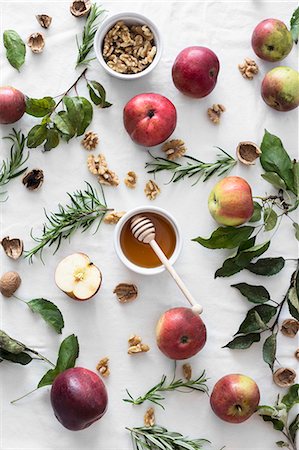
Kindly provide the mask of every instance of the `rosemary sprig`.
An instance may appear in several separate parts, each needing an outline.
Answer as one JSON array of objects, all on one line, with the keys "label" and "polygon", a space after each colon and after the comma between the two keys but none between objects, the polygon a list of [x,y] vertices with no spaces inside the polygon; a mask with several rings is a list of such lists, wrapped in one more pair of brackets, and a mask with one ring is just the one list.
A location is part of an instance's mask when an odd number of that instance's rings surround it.
[{"label": "rosemary sprig", "polygon": [[[24,155],[24,150],[26,139],[24,135],[19,131],[17,132],[14,128],[11,133],[3,139],[9,139],[12,143],[9,159],[2,161],[0,172],[0,188],[4,187],[11,179],[15,178],[24,173],[28,169],[23,167],[25,163],[29,157],[29,153],[26,155]],[[0,191],[0,195],[4,195],[7,191]]]},{"label": "rosemary sprig", "polygon": [[154,173],[162,171],[171,171],[173,174],[169,182],[176,182],[186,177],[190,178],[198,175],[196,180],[193,185],[197,184],[202,177],[204,182],[209,179],[212,175],[217,174],[217,176],[223,175],[232,169],[236,165],[237,161],[225,151],[221,148],[217,147],[223,154],[218,154],[216,162],[210,163],[206,163],[191,156],[187,155],[182,156],[187,160],[186,164],[182,164],[162,157],[155,157],[151,154],[153,161],[146,163],[145,167],[149,169],[147,173]]},{"label": "rosemary sprig", "polygon": [[41,257],[45,246],[50,246],[56,242],[55,254],[60,246],[62,239],[70,238],[77,230],[81,228],[83,232],[90,228],[95,221],[99,218],[99,222],[95,231],[96,232],[101,224],[102,220],[108,210],[102,187],[101,190],[101,198],[99,198],[97,191],[86,181],[86,189],[82,191],[78,190],[71,194],[67,193],[71,202],[65,206],[58,204],[58,212],[48,214],[44,211],[48,222],[43,224],[43,232],[41,237],[33,237],[31,231],[31,236],[38,244],[30,250],[26,252],[25,256],[32,262],[33,256],[39,252]]},{"label": "rosemary sprig", "polygon": [[101,5],[93,4],[90,11],[85,23],[82,35],[82,40],[80,45],[76,35],[76,39],[78,50],[78,55],[76,63],[76,66],[87,64],[95,58],[87,58],[88,54],[89,54],[93,47],[95,34],[97,30],[99,23],[98,18],[106,11],[103,9],[101,9]]},{"label": "rosemary sprig", "polygon": [[189,380],[175,379],[175,375],[169,384],[167,384],[167,377],[164,375],[162,376],[161,381],[143,395],[135,399],[134,399],[127,389],[126,391],[129,397],[128,399],[123,399],[123,401],[137,405],[141,404],[147,400],[160,406],[165,409],[163,405],[159,403],[165,399],[159,392],[174,391],[179,391],[185,393],[193,391],[200,391],[206,393],[208,392],[208,388],[206,384],[207,379],[205,375],[205,371],[203,371],[199,377],[194,380]]},{"label": "rosemary sprig", "polygon": [[205,439],[190,439],[177,432],[169,432],[166,428],[156,425],[152,427],[137,427],[131,428],[125,427],[129,432],[130,430],[134,450],[183,450],[198,450],[202,449],[202,446],[211,442]]}]

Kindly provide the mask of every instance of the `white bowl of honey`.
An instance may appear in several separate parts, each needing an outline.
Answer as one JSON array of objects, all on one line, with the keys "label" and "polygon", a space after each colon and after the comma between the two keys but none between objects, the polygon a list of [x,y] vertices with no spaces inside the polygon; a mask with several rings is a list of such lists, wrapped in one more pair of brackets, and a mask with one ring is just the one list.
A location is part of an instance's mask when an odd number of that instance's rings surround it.
[{"label": "white bowl of honey", "polygon": [[114,246],[118,256],[125,266],[137,273],[145,275],[153,275],[163,272],[165,269],[149,244],[138,241],[133,235],[131,231],[131,222],[134,217],[141,214],[150,219],[155,226],[156,234],[155,239],[169,260],[171,264],[174,264],[180,253],[182,246],[181,232],[178,224],[174,217],[168,212],[161,208],[153,206],[142,206],[133,209],[125,214],[116,225],[114,236]]}]

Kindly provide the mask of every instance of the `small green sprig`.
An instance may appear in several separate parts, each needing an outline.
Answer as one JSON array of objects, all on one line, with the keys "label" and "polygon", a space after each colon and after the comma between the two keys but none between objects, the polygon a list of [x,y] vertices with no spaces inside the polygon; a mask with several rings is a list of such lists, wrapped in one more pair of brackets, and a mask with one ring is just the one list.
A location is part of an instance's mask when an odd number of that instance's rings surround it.
[{"label": "small green sprig", "polygon": [[187,161],[185,165],[162,157],[155,157],[151,154],[150,154],[153,159],[151,162],[147,162],[145,166],[148,169],[148,173],[156,173],[162,171],[171,171],[173,174],[169,182],[176,182],[186,177],[190,178],[197,175],[197,178],[193,185],[197,184],[201,180],[206,181],[214,175],[220,176],[228,172],[236,165],[237,161],[221,148],[217,147],[223,154],[218,154],[216,162],[206,163],[191,156],[187,155],[181,156]]},{"label": "small green sprig", "polygon": [[[14,128],[11,133],[3,139],[9,139],[12,143],[9,159],[2,161],[0,172],[0,188],[4,187],[11,179],[15,178],[24,173],[27,169],[27,167],[23,167],[25,163],[29,157],[29,153],[26,155],[24,155],[24,150],[26,139],[24,135],[19,131],[17,132]],[[4,195],[6,192],[1,191],[0,195]]]},{"label": "small green sprig", "polygon": [[194,380],[189,380],[175,379],[175,375],[169,384],[167,381],[167,377],[163,375],[160,382],[158,383],[143,395],[135,399],[134,399],[127,389],[126,391],[129,397],[129,398],[122,400],[135,405],[139,405],[145,402],[146,400],[156,404],[164,409],[165,409],[161,403],[165,398],[159,393],[169,391],[179,391],[185,393],[193,391],[200,391],[206,393],[208,392],[208,388],[206,384],[207,379],[205,375],[205,371],[203,371],[199,377]]},{"label": "small green sprig", "polygon": [[205,439],[190,439],[177,432],[169,432],[166,428],[156,425],[152,427],[144,427],[126,428],[131,434],[132,441],[134,450],[171,450],[169,449],[178,450],[198,450],[202,449],[202,446],[211,442]]},{"label": "small green sprig", "polygon": [[31,236],[38,244],[26,253],[25,257],[29,258],[29,261],[32,262],[33,256],[38,253],[42,256],[42,252],[44,247],[56,244],[54,255],[60,246],[63,239],[69,238],[80,228],[83,232],[90,228],[96,220],[100,220],[95,231],[97,231],[108,209],[103,191],[101,188],[101,199],[98,195],[97,191],[86,181],[86,190],[78,190],[71,194],[67,193],[70,199],[70,203],[65,206],[59,204],[58,211],[50,214],[45,213],[48,222],[44,223],[43,228],[43,232],[41,237],[33,237],[31,231]]},{"label": "small green sprig", "polygon": [[99,23],[99,18],[106,10],[101,9],[101,5],[93,4],[90,11],[85,23],[82,35],[82,40],[80,45],[76,36],[78,51],[78,55],[76,63],[76,67],[87,64],[95,58],[86,58],[89,54],[93,47],[95,34],[97,30]]}]

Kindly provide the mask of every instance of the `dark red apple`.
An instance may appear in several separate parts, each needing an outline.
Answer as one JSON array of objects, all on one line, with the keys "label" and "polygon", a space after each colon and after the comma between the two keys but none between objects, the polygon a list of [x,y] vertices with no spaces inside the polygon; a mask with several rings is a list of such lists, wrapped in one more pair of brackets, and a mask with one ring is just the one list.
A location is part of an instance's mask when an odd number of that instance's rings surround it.
[{"label": "dark red apple", "polygon": [[168,139],[176,127],[177,117],[176,109],[172,102],[162,95],[153,93],[146,93],[137,95],[130,100],[125,106],[123,114],[124,126],[133,141],[140,145],[149,147],[157,145]]},{"label": "dark red apple", "polygon": [[108,397],[105,385],[98,375],[88,369],[77,367],[66,370],[56,377],[51,388],[51,402],[54,413],[59,422],[67,429],[75,431],[85,429],[101,418],[105,414],[107,407]]},{"label": "dark red apple", "polygon": [[262,21],[255,28],[253,32],[251,41],[253,49],[257,56],[266,61],[275,62],[282,60],[289,54],[293,46],[293,41],[291,33],[283,22],[277,19],[270,18]]},{"label": "dark red apple", "polygon": [[17,121],[22,117],[25,112],[26,108],[26,103],[24,94],[18,90],[12,87],[8,86],[3,86],[5,87],[0,87],[0,124],[9,124],[13,123]]},{"label": "dark red apple", "polygon": [[181,51],[175,59],[172,69],[172,75],[173,81],[177,89],[185,95],[195,98],[201,98],[206,96],[212,92],[216,84],[220,66],[218,58],[214,52],[208,48],[199,46],[191,46]]},{"label": "dark red apple", "polygon": [[177,307],[168,310],[161,316],[157,324],[156,333],[157,344],[160,350],[168,357],[175,360],[181,360],[189,358],[195,355],[204,347],[206,340],[206,327],[199,315],[193,312],[191,308],[183,307]]},{"label": "dark red apple", "polygon": [[234,423],[241,423],[248,419],[257,409],[260,399],[260,394],[259,389],[254,380],[247,376],[240,374],[230,374],[221,378],[214,386],[210,399],[211,406],[215,414],[221,419],[227,422]]}]

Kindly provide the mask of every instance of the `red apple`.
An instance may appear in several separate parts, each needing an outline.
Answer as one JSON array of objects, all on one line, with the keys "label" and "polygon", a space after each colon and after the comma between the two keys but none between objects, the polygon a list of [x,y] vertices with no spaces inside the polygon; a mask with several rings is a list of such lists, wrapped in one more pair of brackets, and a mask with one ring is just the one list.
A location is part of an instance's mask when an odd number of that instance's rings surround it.
[{"label": "red apple", "polygon": [[256,27],[253,32],[251,41],[253,49],[257,56],[266,61],[275,62],[284,59],[290,52],[293,45],[293,41],[291,33],[283,22],[277,19],[266,19],[259,23]]},{"label": "red apple", "polygon": [[8,86],[3,86],[5,87],[0,87],[0,124],[10,124],[15,122],[19,120],[23,115],[25,113],[26,107],[25,97],[23,93],[16,89],[12,87]]},{"label": "red apple", "polygon": [[105,385],[98,375],[88,369],[77,367],[66,370],[58,375],[53,382],[51,390],[51,402],[54,413],[59,422],[67,429],[75,431],[85,429],[101,418],[105,414],[107,407],[108,397]]},{"label": "red apple", "polygon": [[252,216],[254,209],[251,188],[245,179],[235,176],[228,176],[219,181],[214,187],[210,194],[208,202],[209,211],[214,219],[220,224],[228,226],[238,226],[248,221]]},{"label": "red apple", "polygon": [[153,93],[145,93],[134,96],[125,106],[123,115],[124,125],[126,130],[133,141],[140,145],[149,147],[157,145],[167,140],[174,130],[176,126],[177,116],[176,109],[172,102],[162,95]]},{"label": "red apple", "polygon": [[172,68],[172,75],[173,81],[177,89],[185,95],[195,98],[201,98],[207,96],[215,87],[219,70],[219,61],[215,53],[211,50],[209,48],[197,46],[192,46],[181,51],[176,58]]},{"label": "red apple", "polygon": [[266,104],[278,111],[287,112],[299,106],[299,73],[295,70],[289,67],[280,66],[272,69],[264,77],[261,88],[261,95]]},{"label": "red apple", "polygon": [[206,340],[206,327],[199,315],[193,312],[191,308],[183,307],[177,307],[168,310],[161,316],[157,324],[156,333],[157,344],[160,350],[168,357],[175,360],[181,360],[189,358],[195,355],[204,347]]},{"label": "red apple", "polygon": [[248,419],[257,409],[260,399],[260,394],[259,389],[254,380],[247,376],[240,374],[230,374],[221,378],[214,386],[210,399],[211,406],[215,414],[221,419],[230,423],[241,423]]}]

